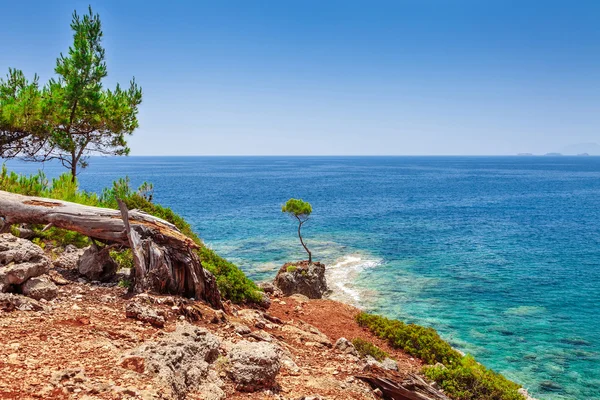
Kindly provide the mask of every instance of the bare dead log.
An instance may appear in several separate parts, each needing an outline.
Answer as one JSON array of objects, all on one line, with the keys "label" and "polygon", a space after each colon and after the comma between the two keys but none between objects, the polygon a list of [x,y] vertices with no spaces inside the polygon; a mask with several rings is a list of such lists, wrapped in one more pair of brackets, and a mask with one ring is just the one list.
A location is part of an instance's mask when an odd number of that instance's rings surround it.
[{"label": "bare dead log", "polygon": [[214,275],[202,268],[200,260],[195,251],[199,246],[192,240],[183,234],[171,223],[137,210],[127,210],[126,205],[120,201],[120,211],[110,209],[88,206],[57,200],[26,196],[0,191],[0,215],[3,219],[4,227],[19,223],[41,224],[74,231],[106,243],[113,243],[130,247],[134,256],[135,269],[133,289],[137,292],[146,291],[181,295],[205,300],[214,307],[223,308]]},{"label": "bare dead log", "polygon": [[399,373],[376,367],[370,367],[366,375],[355,376],[368,383],[374,388],[378,388],[382,393],[384,399],[393,400],[450,400],[446,395],[433,387],[416,374],[409,374],[402,376]]}]

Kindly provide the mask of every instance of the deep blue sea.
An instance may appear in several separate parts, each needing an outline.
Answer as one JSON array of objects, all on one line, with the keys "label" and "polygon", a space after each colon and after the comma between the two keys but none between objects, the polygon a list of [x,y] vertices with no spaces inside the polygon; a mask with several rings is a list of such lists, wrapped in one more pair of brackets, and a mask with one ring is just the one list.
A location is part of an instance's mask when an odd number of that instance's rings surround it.
[{"label": "deep blue sea", "polygon": [[[134,157],[91,159],[91,166],[80,175],[81,187],[95,192],[126,174],[136,186],[146,180],[154,184],[156,201],[171,207],[186,218],[210,246],[238,265],[255,280],[272,279],[281,263],[304,258],[293,221],[281,213],[280,206],[291,196],[311,201],[314,213],[303,232],[316,260],[327,262],[329,282],[335,297],[396,319],[432,326],[459,350],[473,354],[479,361],[527,387],[539,399],[600,399],[600,158],[594,157]],[[21,172],[34,172],[40,166],[11,162],[9,166]],[[47,176],[54,176],[62,169],[55,165],[44,166]]]}]

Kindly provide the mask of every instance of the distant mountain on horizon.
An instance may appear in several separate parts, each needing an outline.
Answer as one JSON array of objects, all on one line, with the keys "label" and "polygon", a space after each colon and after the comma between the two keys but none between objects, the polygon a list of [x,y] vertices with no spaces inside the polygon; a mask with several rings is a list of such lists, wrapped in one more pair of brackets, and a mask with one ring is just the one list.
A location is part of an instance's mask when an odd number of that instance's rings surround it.
[{"label": "distant mountain on horizon", "polygon": [[600,144],[594,142],[585,143],[573,144],[567,146],[561,149],[560,153],[567,155],[578,155],[582,154],[595,155],[600,155]]}]

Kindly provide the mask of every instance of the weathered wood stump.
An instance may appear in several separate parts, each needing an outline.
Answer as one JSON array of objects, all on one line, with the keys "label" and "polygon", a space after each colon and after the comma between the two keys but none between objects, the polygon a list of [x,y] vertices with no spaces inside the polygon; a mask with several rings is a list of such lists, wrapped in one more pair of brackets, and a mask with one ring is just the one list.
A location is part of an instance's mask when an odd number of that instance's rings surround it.
[{"label": "weathered wood stump", "polygon": [[355,377],[368,383],[374,388],[379,389],[382,393],[384,399],[393,400],[450,400],[446,395],[426,382],[419,376],[413,373],[403,374],[393,371],[387,370],[371,365],[364,375],[359,375]]}]

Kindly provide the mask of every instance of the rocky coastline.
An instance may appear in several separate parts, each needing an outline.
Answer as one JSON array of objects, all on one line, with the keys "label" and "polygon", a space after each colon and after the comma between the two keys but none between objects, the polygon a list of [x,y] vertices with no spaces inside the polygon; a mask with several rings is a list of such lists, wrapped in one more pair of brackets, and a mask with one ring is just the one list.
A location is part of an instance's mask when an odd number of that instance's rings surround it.
[{"label": "rocky coastline", "polygon": [[[8,361],[0,363],[0,397],[26,399],[42,398],[61,399],[294,399],[376,399],[387,396],[372,382],[381,377],[422,389],[421,399],[449,399],[436,383],[420,376],[424,362],[392,346],[355,322],[360,310],[352,306],[326,299],[329,290],[325,278],[325,265],[303,261],[283,264],[273,282],[262,282],[263,298],[259,303],[242,305],[226,301],[222,310],[214,309],[202,302],[176,296],[141,294],[134,295],[118,284],[129,275],[129,270],[120,270],[110,256],[93,245],[83,249],[70,246],[44,249],[28,240],[8,234],[0,234],[0,328],[5,338],[0,345],[0,358]],[[375,353],[365,352],[364,347],[378,349]]]}]

